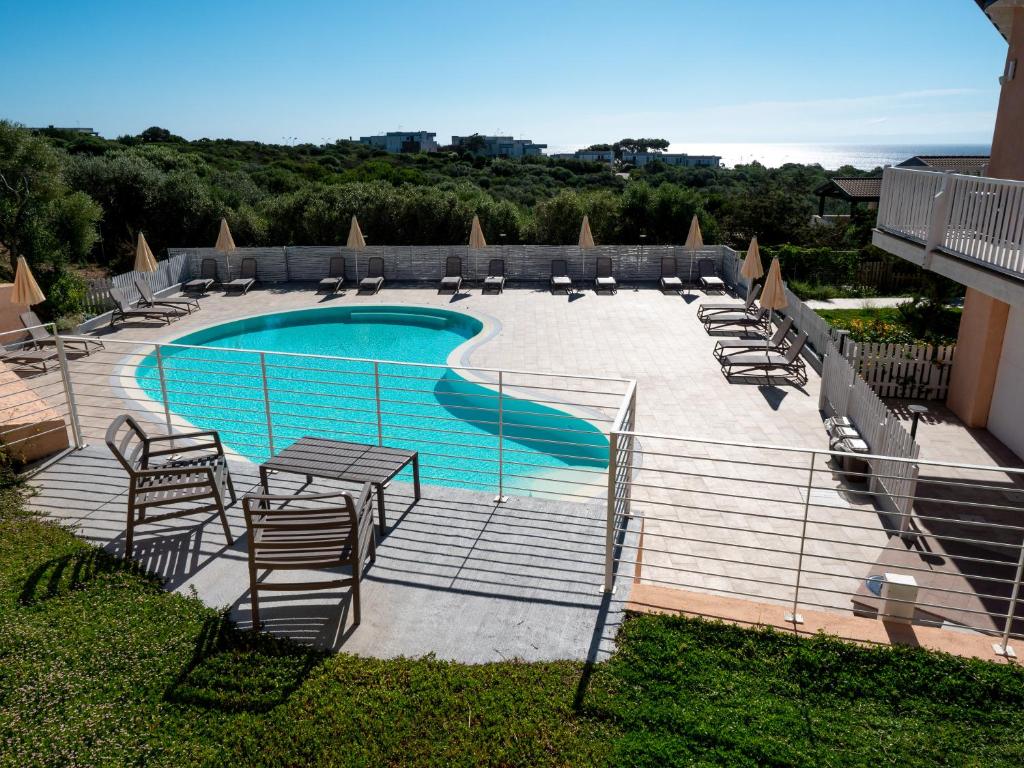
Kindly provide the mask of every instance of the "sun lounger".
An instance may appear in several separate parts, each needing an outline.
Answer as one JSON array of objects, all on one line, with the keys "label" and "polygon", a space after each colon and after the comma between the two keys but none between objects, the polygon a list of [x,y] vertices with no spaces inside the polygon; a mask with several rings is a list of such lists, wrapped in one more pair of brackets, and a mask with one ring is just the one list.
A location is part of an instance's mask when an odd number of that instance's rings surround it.
[{"label": "sun lounger", "polygon": [[549,285],[552,292],[561,290],[568,294],[573,291],[573,283],[568,274],[567,265],[567,261],[560,259],[556,259],[551,261],[551,275]]},{"label": "sun lounger", "polygon": [[329,265],[328,276],[320,280],[318,286],[318,290],[325,291],[330,294],[334,294],[341,288],[344,283],[345,277],[345,257],[342,255],[330,257]]},{"label": "sun lounger", "polygon": [[706,316],[703,320],[705,330],[709,331],[732,327],[739,327],[762,330],[766,335],[768,331],[767,324],[769,316],[769,311],[762,307],[755,313],[749,313],[742,311],[717,313]]},{"label": "sun lounger", "polygon": [[240,277],[228,282],[223,285],[225,292],[237,291],[242,295],[246,294],[256,283],[257,275],[257,263],[255,259],[251,258],[244,258],[241,263],[240,272]]},{"label": "sun lounger", "polygon": [[706,291],[715,290],[724,293],[726,287],[724,281],[716,273],[714,262],[709,259],[700,259],[697,263],[699,280],[700,284]]},{"label": "sun lounger", "polygon": [[503,292],[505,281],[505,263],[504,259],[491,259],[488,266],[488,276],[484,279],[483,288],[484,291],[495,290],[499,293]]},{"label": "sun lounger", "polygon": [[13,349],[5,349],[0,352],[0,360],[6,363],[12,363],[12,368],[17,369],[38,371],[45,373],[48,369],[46,364],[57,359],[58,355],[56,349],[43,349],[22,347]]},{"label": "sun lounger", "polygon": [[761,294],[762,285],[755,285],[743,303],[734,302],[730,303],[723,303],[703,304],[698,307],[697,315],[699,319],[703,320],[707,315],[720,312],[734,312],[744,310],[751,314],[757,311],[754,304]]},{"label": "sun lounger", "polygon": [[462,261],[460,257],[456,256],[450,256],[446,258],[445,269],[445,273],[440,282],[439,291],[450,291],[454,294],[460,290],[463,278],[462,273]]},{"label": "sun lounger", "polygon": [[617,282],[612,273],[612,258],[605,256],[596,258],[596,275],[594,281],[594,288],[595,292],[608,291],[612,293],[617,293]]},{"label": "sun lounger", "polygon": [[199,301],[195,298],[189,297],[167,298],[162,297],[160,298],[155,297],[149,285],[141,275],[136,274],[134,278],[135,285],[139,291],[141,298],[138,306],[147,307],[157,306],[178,307],[184,309],[189,313],[200,308]]},{"label": "sun lounger", "polygon": [[725,356],[746,351],[784,352],[786,348],[786,339],[793,322],[792,317],[786,317],[770,339],[724,339],[717,342],[714,351],[715,357],[720,360]]},{"label": "sun lounger", "polygon": [[161,320],[168,324],[182,316],[184,312],[178,309],[169,307],[134,307],[129,303],[120,289],[115,286],[110,286],[108,292],[115,306],[111,314],[110,325],[113,326],[115,322],[134,319],[155,320]]},{"label": "sun lounger", "polygon": [[218,282],[216,261],[211,258],[202,259],[201,266],[201,277],[186,282],[182,287],[182,292],[204,294],[208,292],[211,286]]},{"label": "sun lounger", "polygon": [[[56,346],[56,335],[50,332],[42,323],[34,311],[30,310],[20,314],[20,318],[30,337],[31,345],[38,349],[50,346]],[[83,352],[87,355],[94,348],[103,350],[104,346],[102,340],[89,338],[73,339],[62,338],[63,344],[68,351]]]},{"label": "sun lounger", "polygon": [[661,267],[660,286],[662,291],[682,291],[683,287],[683,283],[677,272],[677,261],[675,257],[669,256],[661,258]]},{"label": "sun lounger", "polygon": [[[364,483],[356,498],[346,492],[294,495],[247,495],[242,499],[248,536],[248,559],[253,627],[258,629],[260,625],[259,594],[264,591],[331,590],[347,587],[351,588],[353,625],[359,625],[361,618],[360,585],[365,565],[376,560],[376,541],[373,529],[373,495],[371,483]],[[318,571],[321,578],[303,580],[266,578],[270,571],[283,570],[289,573]]]},{"label": "sun lounger", "polygon": [[359,288],[359,292],[368,291],[374,294],[378,293],[384,285],[384,261],[382,257],[371,257],[368,262],[366,276],[360,281]]},{"label": "sun lounger", "polygon": [[792,376],[800,383],[807,383],[806,365],[800,355],[807,338],[807,332],[801,332],[791,347],[784,353],[760,351],[754,352],[744,352],[725,356],[720,360],[722,373],[728,378],[752,374],[764,374],[769,377],[772,372],[779,371]]}]

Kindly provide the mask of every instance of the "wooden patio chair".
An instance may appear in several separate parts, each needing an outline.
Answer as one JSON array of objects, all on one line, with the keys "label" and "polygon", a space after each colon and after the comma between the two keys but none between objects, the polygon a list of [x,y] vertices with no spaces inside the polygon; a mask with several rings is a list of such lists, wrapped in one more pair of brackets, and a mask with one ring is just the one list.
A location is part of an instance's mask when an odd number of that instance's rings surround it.
[{"label": "wooden patio chair", "polygon": [[[370,483],[364,483],[356,499],[347,492],[295,495],[248,494],[242,499],[248,536],[248,558],[253,628],[260,628],[259,591],[306,591],[351,587],[353,603],[353,626],[361,621],[360,582],[366,561],[375,561],[376,543],[374,532],[373,493]],[[343,574],[330,573],[339,578],[325,578],[309,581],[271,581],[266,577],[274,570],[332,571],[344,568]]]},{"label": "wooden patio chair", "polygon": [[[216,431],[200,431],[167,435],[148,435],[133,417],[126,414],[116,417],[108,428],[105,440],[110,450],[127,472],[130,480],[127,507],[126,557],[131,557],[135,529],[139,524],[213,511],[218,512],[228,545],[234,544],[225,511],[237,498],[220,438]],[[173,507],[173,509],[156,515],[150,514],[151,509]],[[230,504],[224,504],[224,493],[230,494]]]}]

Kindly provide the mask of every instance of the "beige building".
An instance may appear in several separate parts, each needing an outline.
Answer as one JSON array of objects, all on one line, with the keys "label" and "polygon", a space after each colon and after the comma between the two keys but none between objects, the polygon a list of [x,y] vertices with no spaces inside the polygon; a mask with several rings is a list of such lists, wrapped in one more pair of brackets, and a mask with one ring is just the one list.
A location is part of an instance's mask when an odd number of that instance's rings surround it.
[{"label": "beige building", "polygon": [[965,285],[966,295],[947,404],[970,427],[985,428],[1019,456],[1024,458],[1024,129],[1024,49],[1024,0],[977,0],[978,4],[1009,44],[993,135],[991,156],[983,175],[936,170],[926,166],[887,168],[884,173],[874,244],[894,254]]}]

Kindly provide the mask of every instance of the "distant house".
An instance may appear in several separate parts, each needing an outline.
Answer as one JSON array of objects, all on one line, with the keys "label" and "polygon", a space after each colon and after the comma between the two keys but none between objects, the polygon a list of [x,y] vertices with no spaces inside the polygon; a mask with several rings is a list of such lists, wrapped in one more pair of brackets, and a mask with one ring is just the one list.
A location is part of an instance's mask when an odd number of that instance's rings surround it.
[{"label": "distant house", "polygon": [[895,167],[919,168],[925,170],[948,171],[963,174],[980,176],[985,174],[990,159],[989,155],[918,155],[910,158],[896,165]]},{"label": "distant house", "polygon": [[621,157],[621,161],[639,168],[653,162],[661,162],[667,165],[682,167],[708,167],[717,168],[721,166],[722,157],[710,155],[692,155],[681,153],[633,152],[624,152]]},{"label": "distant house", "polygon": [[519,158],[533,156],[539,156],[543,154],[542,150],[547,148],[547,144],[540,144],[527,139],[515,139],[510,136],[487,136],[476,134],[470,136],[452,136],[451,145],[458,148],[468,145],[479,144],[478,154],[487,157]]},{"label": "distant house", "polygon": [[825,201],[829,198],[842,200],[849,203],[851,214],[856,204],[867,204],[869,208],[876,208],[881,196],[882,177],[835,177],[815,189],[814,193],[819,199],[818,217],[824,217]]},{"label": "distant house", "polygon": [[586,149],[584,150],[578,150],[572,153],[562,153],[550,155],[554,159],[578,160],[583,161],[604,163],[610,165],[614,165],[614,151],[610,149],[606,150],[594,150]]},{"label": "distant house", "polygon": [[29,128],[30,131],[48,131],[65,132],[91,136],[99,136],[98,132],[91,128],[85,127],[63,127],[48,125],[50,126]]},{"label": "distant house", "polygon": [[409,132],[395,131],[381,135],[367,136],[360,137],[359,143],[379,148],[391,153],[437,152],[439,147],[435,139],[437,133],[421,131]]}]

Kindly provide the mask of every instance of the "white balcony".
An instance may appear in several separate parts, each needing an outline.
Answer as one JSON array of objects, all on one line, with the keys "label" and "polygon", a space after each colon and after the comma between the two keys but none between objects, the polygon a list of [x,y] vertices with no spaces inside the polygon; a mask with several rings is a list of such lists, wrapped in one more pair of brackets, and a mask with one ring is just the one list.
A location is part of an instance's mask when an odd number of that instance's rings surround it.
[{"label": "white balcony", "polygon": [[884,172],[874,243],[886,250],[960,282],[1007,300],[1024,290],[1024,182],[939,172],[887,167]]}]

